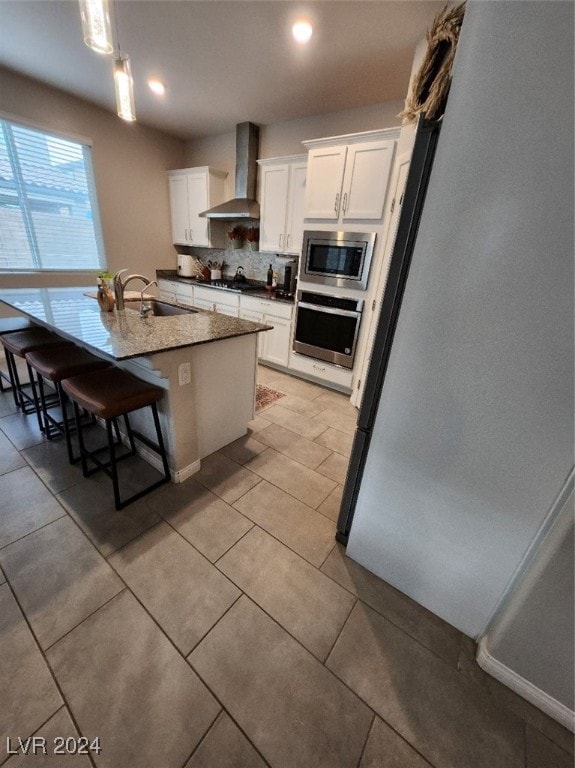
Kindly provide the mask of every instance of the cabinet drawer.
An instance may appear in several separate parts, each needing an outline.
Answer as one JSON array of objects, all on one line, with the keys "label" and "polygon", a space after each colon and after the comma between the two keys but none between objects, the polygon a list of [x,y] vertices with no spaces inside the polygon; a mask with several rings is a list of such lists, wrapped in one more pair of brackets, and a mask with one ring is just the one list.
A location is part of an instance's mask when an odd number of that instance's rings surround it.
[{"label": "cabinet drawer", "polygon": [[288,367],[291,370],[300,372],[323,382],[330,383],[339,389],[347,391],[352,391],[353,371],[326,363],[303,355],[292,352],[290,355]]},{"label": "cabinet drawer", "polygon": [[195,286],[195,298],[205,301],[239,309],[240,303],[240,299],[239,295],[224,291],[202,286]]},{"label": "cabinet drawer", "polygon": [[163,279],[158,279],[158,285],[159,291],[165,291],[169,292],[174,293],[176,292],[180,284],[176,281],[169,280]]},{"label": "cabinet drawer", "polygon": [[248,310],[291,320],[293,312],[293,305],[276,301],[271,301],[254,297],[241,296],[241,308]]}]

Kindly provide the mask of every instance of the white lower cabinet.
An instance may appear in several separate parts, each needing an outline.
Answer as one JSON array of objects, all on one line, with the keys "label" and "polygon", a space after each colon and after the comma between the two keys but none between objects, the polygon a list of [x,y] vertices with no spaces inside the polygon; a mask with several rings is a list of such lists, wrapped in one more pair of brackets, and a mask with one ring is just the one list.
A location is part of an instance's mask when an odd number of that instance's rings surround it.
[{"label": "white lower cabinet", "polygon": [[320,361],[292,351],[289,358],[289,368],[296,376],[298,372],[345,392],[351,392],[353,381],[353,371],[345,368]]},{"label": "white lower cabinet", "polygon": [[158,280],[159,298],[166,301],[190,306],[194,306],[194,286],[175,281],[160,279]]},{"label": "white lower cabinet", "polygon": [[258,355],[259,359],[287,368],[289,359],[293,310],[293,305],[258,299],[253,297],[241,296],[240,318],[273,326],[273,330],[259,334],[258,349]]},{"label": "white lower cabinet", "polygon": [[162,300],[175,303],[176,301],[177,282],[160,279],[158,280],[159,298]]},{"label": "white lower cabinet", "polygon": [[200,286],[195,286],[194,291],[194,306],[199,308],[224,314],[235,317],[239,317],[239,296],[232,293],[226,293],[223,291],[212,288]]}]

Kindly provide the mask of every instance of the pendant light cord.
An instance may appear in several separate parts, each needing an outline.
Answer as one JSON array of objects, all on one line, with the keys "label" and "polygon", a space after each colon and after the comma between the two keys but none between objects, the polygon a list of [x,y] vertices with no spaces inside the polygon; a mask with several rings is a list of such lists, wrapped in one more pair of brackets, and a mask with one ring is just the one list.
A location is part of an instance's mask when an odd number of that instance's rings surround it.
[{"label": "pendant light cord", "polygon": [[113,0],[114,14],[115,25],[116,29],[116,33],[118,52],[118,59],[121,59],[121,50],[120,43],[119,28],[117,16],[117,4],[116,0]]}]

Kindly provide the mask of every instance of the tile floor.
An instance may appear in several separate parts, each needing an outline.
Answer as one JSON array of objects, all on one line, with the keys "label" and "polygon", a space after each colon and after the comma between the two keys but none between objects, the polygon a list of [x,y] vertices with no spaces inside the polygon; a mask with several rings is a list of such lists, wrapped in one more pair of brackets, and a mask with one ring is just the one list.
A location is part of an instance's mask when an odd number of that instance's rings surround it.
[{"label": "tile floor", "polygon": [[[260,381],[286,395],[256,416],[248,436],[205,459],[199,474],[180,485],[165,486],[119,513],[114,511],[106,478],[83,479],[80,470],[67,464],[63,444],[43,442],[33,419],[16,413],[9,393],[0,396],[0,764],[4,767],[201,768],[425,768],[566,768],[573,764],[573,738],[564,728],[484,674],[475,663],[473,642],[347,558],[333,538],[356,415],[344,396],[261,367]],[[54,756],[54,738],[80,736],[100,739],[101,754]],[[45,737],[49,755],[9,754],[31,735]],[[126,469],[135,483],[143,464],[137,459]]]}]

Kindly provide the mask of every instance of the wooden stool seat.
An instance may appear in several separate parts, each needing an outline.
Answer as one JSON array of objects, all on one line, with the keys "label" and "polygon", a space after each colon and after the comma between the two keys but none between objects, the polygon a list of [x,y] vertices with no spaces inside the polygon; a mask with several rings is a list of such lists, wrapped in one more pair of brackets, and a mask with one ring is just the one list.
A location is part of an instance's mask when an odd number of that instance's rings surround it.
[{"label": "wooden stool seat", "polygon": [[[88,476],[99,470],[104,470],[112,480],[116,510],[119,510],[170,480],[169,468],[156,405],[164,393],[162,389],[139,379],[131,374],[117,367],[111,367],[106,369],[78,375],[62,380],[61,387],[69,398],[73,401],[84,476]],[[126,499],[121,499],[117,467],[117,462],[136,453],[135,438],[160,456],[165,474],[162,478]],[[103,462],[98,457],[99,451],[88,451],[84,443],[79,407],[106,421],[108,460]],[[157,438],[157,443],[152,442],[149,438],[131,427],[128,415],[133,411],[150,406]],[[129,451],[118,457],[112,431],[113,425],[118,435],[117,419],[120,415],[123,418],[130,447]],[[88,459],[95,463],[95,468],[88,469]]]},{"label": "wooden stool seat", "polygon": [[[69,422],[66,411],[66,397],[61,385],[62,380],[84,373],[111,367],[111,363],[93,355],[84,349],[75,345],[61,345],[44,347],[26,353],[25,358],[32,369],[36,371],[40,404],[43,416],[45,437],[50,440],[57,434],[63,434],[66,440],[69,460],[72,465],[80,458],[74,457],[72,447]],[[44,379],[51,381],[55,385],[57,397],[56,403],[48,401],[44,386]],[[63,415],[61,421],[48,412],[50,407],[59,403]]]}]

